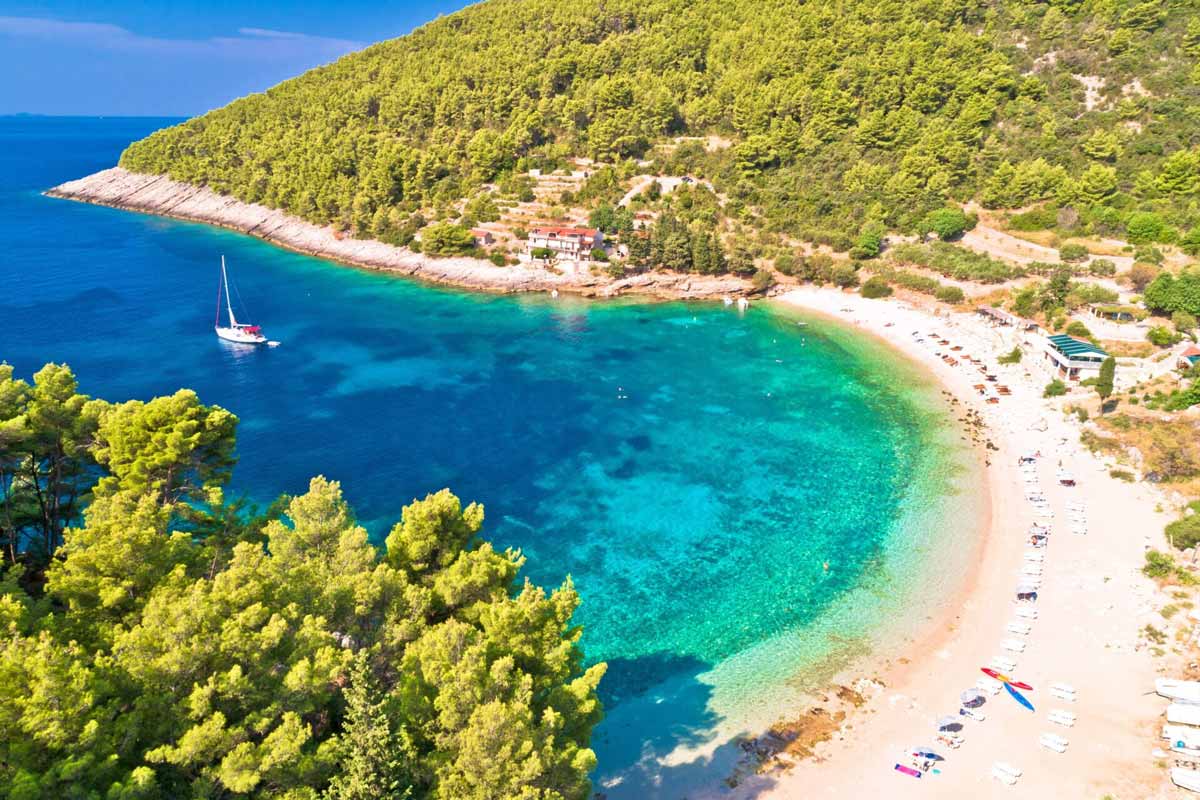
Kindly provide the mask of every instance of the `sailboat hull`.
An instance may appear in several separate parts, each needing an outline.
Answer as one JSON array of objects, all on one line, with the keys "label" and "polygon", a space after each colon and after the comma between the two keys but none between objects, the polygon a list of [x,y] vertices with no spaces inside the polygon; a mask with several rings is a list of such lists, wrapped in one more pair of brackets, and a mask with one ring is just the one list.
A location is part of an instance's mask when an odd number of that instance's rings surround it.
[{"label": "sailboat hull", "polygon": [[241,329],[236,328],[220,327],[215,328],[216,334],[220,339],[234,343],[255,345],[268,343],[266,337],[259,334],[253,334]]}]

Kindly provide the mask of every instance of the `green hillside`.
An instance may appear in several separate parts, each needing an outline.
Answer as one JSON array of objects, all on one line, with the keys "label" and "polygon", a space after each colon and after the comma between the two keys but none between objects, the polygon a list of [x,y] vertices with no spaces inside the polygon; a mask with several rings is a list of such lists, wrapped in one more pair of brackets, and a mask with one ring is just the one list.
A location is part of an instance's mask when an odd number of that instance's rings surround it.
[{"label": "green hillside", "polygon": [[[533,167],[551,170],[576,155],[615,163],[622,178],[641,170],[671,169],[706,176],[727,199],[721,214],[752,227],[846,248],[866,225],[912,232],[929,209],[974,198],[992,207],[1017,207],[1048,198],[1078,213],[1077,231],[1171,243],[1192,233],[1200,246],[1200,66],[1200,0],[1012,0],[849,0],[801,3],[790,0],[487,0],[395,40],[384,42],[133,144],[120,159],[129,170],[162,173],[369,236],[388,238],[416,209],[446,213],[451,203]],[[674,137],[714,134],[734,145],[708,153],[698,141],[663,150]],[[655,167],[636,167],[643,158],[656,158]]]}]

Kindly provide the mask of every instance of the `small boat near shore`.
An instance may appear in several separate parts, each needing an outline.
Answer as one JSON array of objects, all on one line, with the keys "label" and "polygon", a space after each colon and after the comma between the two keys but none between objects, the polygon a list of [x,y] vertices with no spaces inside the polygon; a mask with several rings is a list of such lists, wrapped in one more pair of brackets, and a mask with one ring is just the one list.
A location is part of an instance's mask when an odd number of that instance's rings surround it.
[{"label": "small boat near shore", "polygon": [[[214,329],[219,339],[239,344],[277,346],[279,342],[269,341],[258,325],[238,322],[233,312],[226,267],[224,256],[221,256],[221,279],[218,288],[216,315],[214,323]],[[221,326],[221,303],[223,293],[229,322],[227,326]]]}]

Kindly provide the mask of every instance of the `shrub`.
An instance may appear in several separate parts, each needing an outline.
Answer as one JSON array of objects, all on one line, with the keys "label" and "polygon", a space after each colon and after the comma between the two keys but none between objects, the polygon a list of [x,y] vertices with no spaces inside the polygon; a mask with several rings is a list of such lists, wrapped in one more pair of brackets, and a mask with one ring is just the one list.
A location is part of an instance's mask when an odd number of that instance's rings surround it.
[{"label": "shrub", "polygon": [[1062,245],[1059,249],[1059,257],[1062,261],[1070,263],[1078,263],[1086,260],[1089,254],[1087,250],[1083,245],[1072,243]]},{"label": "shrub", "polygon": [[1180,310],[1175,312],[1172,316],[1172,324],[1178,332],[1184,333],[1193,330],[1197,327],[1197,320],[1195,316],[1185,311]]},{"label": "shrub", "polygon": [[1126,224],[1126,232],[1129,242],[1136,244],[1143,244],[1162,241],[1167,231],[1167,226],[1158,214],[1151,212],[1137,212],[1132,214]]},{"label": "shrub", "polygon": [[1067,387],[1065,383],[1058,379],[1054,379],[1045,386],[1043,393],[1043,398],[1051,398],[1065,395],[1067,391]]},{"label": "shrub", "polygon": [[972,221],[960,208],[948,207],[929,212],[921,221],[921,229],[923,233],[933,232],[943,241],[948,241],[959,237],[973,226]]},{"label": "shrub", "polygon": [[1057,223],[1057,208],[1053,206],[1048,206],[1039,209],[1035,209],[1013,216],[1009,221],[1009,229],[1028,232],[1043,230],[1055,227]]},{"label": "shrub", "polygon": [[1112,469],[1109,473],[1112,478],[1126,482],[1134,482],[1134,475],[1127,470],[1117,469]]},{"label": "shrub", "polygon": [[1145,563],[1142,569],[1143,574],[1151,578],[1164,578],[1170,575],[1174,571],[1175,567],[1174,559],[1169,554],[1154,550],[1146,551],[1145,558]]},{"label": "shrub", "polygon": [[836,263],[830,271],[830,281],[837,286],[844,289],[857,286],[859,281],[857,271],[853,265],[845,263]]},{"label": "shrub", "polygon": [[608,253],[602,248],[595,248],[591,250],[591,257],[594,261],[603,262],[607,262],[609,259]]},{"label": "shrub", "polygon": [[1023,357],[1023,353],[1020,347],[1014,347],[1013,350],[1008,353],[1001,356],[997,359],[1000,364],[1015,364],[1020,363]]},{"label": "shrub", "polygon": [[1164,326],[1154,326],[1147,333],[1147,340],[1158,347],[1168,347],[1178,342],[1181,337],[1176,333]]},{"label": "shrub", "polygon": [[893,290],[887,281],[876,274],[864,282],[860,290],[863,297],[873,299],[886,297],[893,294]]},{"label": "shrub", "polygon": [[950,278],[988,283],[999,283],[1024,275],[1025,271],[984,255],[975,253],[958,246],[941,242],[928,245],[900,245],[889,250],[891,258],[896,262],[914,264],[937,272]]},{"label": "shrub", "polygon": [[775,269],[785,276],[794,276],[797,272],[797,263],[794,255],[788,251],[779,255],[775,258],[774,265]]},{"label": "shrub", "polygon": [[1140,292],[1144,291],[1149,284],[1155,279],[1159,271],[1154,265],[1141,262],[1134,263],[1126,276],[1135,289]]},{"label": "shrub", "polygon": [[535,259],[544,260],[549,259],[554,255],[554,251],[551,248],[539,247],[531,249],[531,256]]},{"label": "shrub", "polygon": [[940,301],[951,304],[957,304],[962,303],[965,299],[965,295],[963,291],[960,287],[949,285],[943,285],[936,290],[935,297]]},{"label": "shrub", "polygon": [[760,292],[765,292],[777,283],[774,275],[770,270],[764,269],[756,270],[751,279],[751,283],[755,291]]},{"label": "shrub", "polygon": [[1177,549],[1184,550],[1195,547],[1200,541],[1200,514],[1194,513],[1183,517],[1168,524],[1165,529],[1165,533],[1169,542]]},{"label": "shrub", "polygon": [[505,254],[499,251],[491,252],[488,257],[493,264],[497,266],[505,266],[507,262]]},{"label": "shrub", "polygon": [[421,239],[423,252],[436,256],[447,256],[460,255],[472,252],[475,248],[475,240],[469,230],[459,225],[447,223],[436,223],[423,228]]},{"label": "shrub", "polygon": [[1143,246],[1135,249],[1134,254],[1135,261],[1149,263],[1157,266],[1161,266],[1165,260],[1165,256],[1159,248],[1151,246]]},{"label": "shrub", "polygon": [[1112,260],[1104,258],[1096,258],[1089,265],[1089,270],[1092,275],[1100,277],[1110,277],[1116,275],[1116,264]]},{"label": "shrub", "polygon": [[1080,338],[1091,339],[1092,334],[1085,324],[1077,320],[1073,320],[1066,327],[1065,332],[1067,335]]}]

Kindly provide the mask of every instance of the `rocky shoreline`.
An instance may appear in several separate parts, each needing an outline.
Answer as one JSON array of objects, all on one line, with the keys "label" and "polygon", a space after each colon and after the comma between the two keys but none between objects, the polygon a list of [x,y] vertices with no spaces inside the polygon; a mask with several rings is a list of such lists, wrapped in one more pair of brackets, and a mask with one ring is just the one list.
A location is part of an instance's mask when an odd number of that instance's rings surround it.
[{"label": "rocky shoreline", "polygon": [[118,166],[48,189],[46,195],[145,213],[210,224],[252,235],[291,250],[353,266],[401,274],[441,284],[477,290],[505,293],[559,291],[593,297],[613,297],[626,294],[645,295],[663,299],[708,298],[746,294],[750,289],[749,281],[731,276],[704,276],[649,272],[616,279],[600,274],[581,279],[527,264],[499,267],[486,260],[466,257],[435,258],[377,241],[343,236],[328,226],[319,226],[262,205],[246,203],[204,187],[175,181],[165,176],[133,173]]}]

